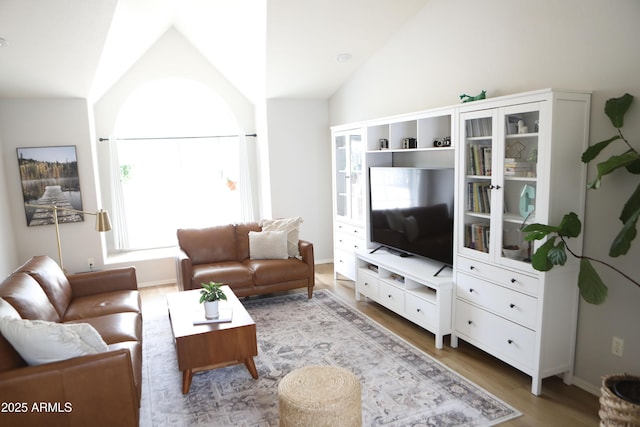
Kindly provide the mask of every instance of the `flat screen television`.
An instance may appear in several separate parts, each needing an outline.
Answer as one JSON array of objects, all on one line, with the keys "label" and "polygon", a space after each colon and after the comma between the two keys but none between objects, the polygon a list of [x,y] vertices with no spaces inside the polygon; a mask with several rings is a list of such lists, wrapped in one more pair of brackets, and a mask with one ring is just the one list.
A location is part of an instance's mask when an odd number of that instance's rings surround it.
[{"label": "flat screen television", "polygon": [[453,262],[454,172],[453,168],[370,167],[369,171],[370,185],[370,236],[372,243],[380,245],[373,251],[384,248],[401,256],[417,255],[435,260],[451,266]]}]

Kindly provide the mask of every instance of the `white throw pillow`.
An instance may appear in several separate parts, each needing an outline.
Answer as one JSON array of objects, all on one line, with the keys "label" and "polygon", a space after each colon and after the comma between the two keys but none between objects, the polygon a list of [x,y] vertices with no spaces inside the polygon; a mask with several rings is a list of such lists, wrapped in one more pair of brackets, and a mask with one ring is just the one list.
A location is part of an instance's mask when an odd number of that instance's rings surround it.
[{"label": "white throw pillow", "polygon": [[261,231],[263,232],[249,231],[249,245],[250,259],[287,259],[288,257],[286,232],[282,231]]},{"label": "white throw pillow", "polygon": [[39,320],[31,320],[2,317],[0,321],[0,330],[2,334],[29,365],[36,365],[58,361],[80,356],[107,351],[108,347],[96,330],[88,323],[64,324]]},{"label": "white throw pillow", "polygon": [[300,256],[298,244],[299,238],[299,231],[300,225],[304,220],[300,217],[292,217],[294,218],[276,219],[264,219],[259,222],[263,231],[285,231],[287,234],[287,250],[290,257]]}]

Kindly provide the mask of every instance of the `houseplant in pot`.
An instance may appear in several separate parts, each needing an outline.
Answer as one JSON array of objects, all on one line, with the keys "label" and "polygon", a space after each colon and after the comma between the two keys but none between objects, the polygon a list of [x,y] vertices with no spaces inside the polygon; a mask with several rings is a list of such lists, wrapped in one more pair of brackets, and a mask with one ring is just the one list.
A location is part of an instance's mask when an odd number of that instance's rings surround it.
[{"label": "houseplant in pot", "polygon": [[[607,147],[613,148],[620,147],[618,152],[597,164],[597,177],[587,187],[591,189],[601,188],[603,178],[610,173],[617,171],[630,174],[628,178],[636,187],[622,208],[618,218],[621,222],[620,230],[613,240],[609,250],[609,256],[613,258],[627,254],[637,234],[637,225],[640,219],[640,148],[634,147],[622,132],[624,117],[633,102],[633,95],[626,94],[620,97],[609,99],[605,105],[605,112],[617,132],[611,137],[591,146],[582,154],[582,161],[587,164],[600,156]],[[640,288],[640,282],[637,278],[623,272],[610,263],[572,250],[567,242],[570,238],[579,236],[582,231],[582,225],[577,215],[572,212],[565,215],[559,225],[531,224],[522,230],[529,234],[524,238],[529,241],[547,239],[532,256],[532,264],[535,269],[545,271],[565,264],[568,254],[579,259],[580,265],[578,284],[580,294],[585,301],[592,304],[603,304],[607,298],[608,289],[593,264],[611,269],[622,276],[631,284]],[[603,378],[600,415],[603,426],[640,426],[640,377],[627,374],[621,375],[608,375]]]},{"label": "houseplant in pot", "polygon": [[201,283],[203,289],[201,290],[200,303],[204,303],[205,315],[205,319],[215,319],[219,317],[219,300],[227,300],[227,297],[221,287],[224,284],[212,281],[207,284]]}]

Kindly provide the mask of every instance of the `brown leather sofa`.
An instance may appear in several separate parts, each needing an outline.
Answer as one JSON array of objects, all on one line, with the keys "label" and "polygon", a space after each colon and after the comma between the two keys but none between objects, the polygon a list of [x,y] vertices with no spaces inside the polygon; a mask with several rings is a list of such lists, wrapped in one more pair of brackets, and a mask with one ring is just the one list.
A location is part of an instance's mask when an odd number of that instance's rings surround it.
[{"label": "brown leather sofa", "polygon": [[300,239],[298,245],[301,259],[290,257],[286,259],[250,259],[249,231],[259,231],[263,230],[258,223],[251,223],[232,224],[199,229],[179,229],[177,233],[179,249],[176,259],[177,281],[180,290],[201,289],[201,284],[212,281],[221,282],[229,286],[237,297],[249,296],[306,287],[308,292],[308,298],[312,298],[314,283],[314,256],[312,243]]},{"label": "brown leather sofa", "polygon": [[0,416],[3,425],[20,426],[46,425],[51,426],[138,426],[142,378],[142,323],[141,304],[134,267],[85,273],[66,276],[51,258],[37,255],[15,271],[0,284],[0,316],[65,323],[88,323],[94,327],[108,346],[108,352],[81,356],[61,361],[29,366],[6,339],[0,334],[0,400],[3,406]]}]

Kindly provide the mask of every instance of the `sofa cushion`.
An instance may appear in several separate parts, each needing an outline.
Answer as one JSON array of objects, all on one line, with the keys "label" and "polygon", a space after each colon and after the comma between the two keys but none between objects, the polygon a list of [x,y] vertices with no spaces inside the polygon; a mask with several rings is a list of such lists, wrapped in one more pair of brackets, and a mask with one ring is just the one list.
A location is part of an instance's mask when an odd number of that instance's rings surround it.
[{"label": "sofa cushion", "polygon": [[300,225],[304,220],[300,217],[292,217],[294,218],[276,219],[264,219],[259,222],[263,231],[284,231],[287,233],[288,251],[288,255],[292,257],[300,255],[298,247],[299,235],[299,229]]},{"label": "sofa cushion", "polygon": [[63,321],[70,321],[96,317],[110,314],[126,312],[132,312],[137,313],[141,311],[139,291],[114,291],[93,295],[89,295],[73,299],[63,317]]},{"label": "sofa cushion", "polygon": [[128,349],[131,357],[133,372],[134,376],[134,380],[138,390],[138,398],[142,397],[141,396],[142,372],[142,343],[137,341],[126,341],[108,345],[109,351],[123,349]]},{"label": "sofa cushion", "polygon": [[62,318],[72,298],[72,293],[70,284],[63,271],[54,260],[47,256],[35,256],[16,270],[26,273],[33,277],[40,285],[46,294],[49,300],[55,308],[61,318]]},{"label": "sofa cushion", "polygon": [[107,345],[111,345],[117,343],[131,341],[137,341],[142,342],[142,318],[140,313],[117,313],[97,317],[84,319],[76,321],[67,322],[64,324],[87,323],[95,328]]},{"label": "sofa cushion", "polygon": [[256,286],[265,285],[301,279],[307,279],[309,276],[309,269],[306,263],[296,258],[289,258],[285,260],[248,260],[243,263],[254,272],[254,281]]},{"label": "sofa cushion", "polygon": [[238,262],[222,262],[217,264],[200,265],[193,268],[193,282],[195,285],[194,289],[199,289],[202,283],[208,283],[212,281],[224,283],[232,288],[249,288],[253,286],[253,271],[246,266]]},{"label": "sofa cushion", "polygon": [[236,246],[237,256],[236,260],[240,261],[244,261],[250,257],[250,253],[248,233],[252,231],[259,232],[263,230],[257,222],[246,222],[236,224],[235,228],[236,238]]},{"label": "sofa cushion", "polygon": [[89,354],[94,354],[108,350],[107,346],[95,329],[86,323],[73,325],[37,320],[17,319],[3,316],[0,320],[0,330],[4,336],[20,354],[23,359],[30,365],[36,365],[58,361]]},{"label": "sofa cushion", "polygon": [[[20,355],[6,339],[0,334],[0,372],[2,372],[13,369],[26,366],[26,363]],[[20,316],[16,310],[7,302],[4,299],[0,298],[0,318],[4,317],[20,319]]]},{"label": "sofa cushion", "polygon": [[250,259],[288,259],[287,240],[286,231],[263,231],[259,232],[251,231],[248,233],[250,252]]},{"label": "sofa cushion", "polygon": [[237,260],[234,225],[222,225],[207,228],[195,229],[178,229],[177,236],[179,245],[189,257],[194,265]]},{"label": "sofa cushion", "polygon": [[61,318],[54,306],[52,305],[43,289],[35,279],[27,273],[19,272],[14,273],[0,285],[0,296],[10,304],[20,315],[24,319],[59,322]]}]

